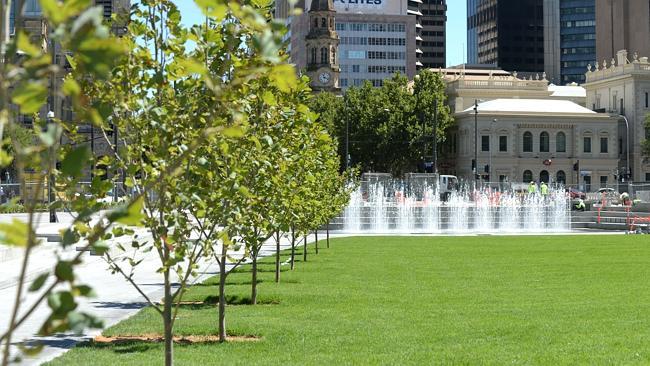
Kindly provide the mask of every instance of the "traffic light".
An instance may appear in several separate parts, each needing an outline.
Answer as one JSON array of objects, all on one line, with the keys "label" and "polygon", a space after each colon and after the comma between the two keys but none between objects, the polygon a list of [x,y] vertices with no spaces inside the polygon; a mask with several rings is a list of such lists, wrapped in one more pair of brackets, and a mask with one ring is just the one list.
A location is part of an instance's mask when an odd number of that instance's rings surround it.
[{"label": "traffic light", "polygon": [[490,169],[490,166],[489,165],[485,165],[484,167],[484,171],[485,173],[489,173]]},{"label": "traffic light", "polygon": [[578,171],[578,163],[574,163],[573,168],[574,171]]},{"label": "traffic light", "polygon": [[472,171],[475,172],[476,172],[476,160],[474,159],[472,159]]}]

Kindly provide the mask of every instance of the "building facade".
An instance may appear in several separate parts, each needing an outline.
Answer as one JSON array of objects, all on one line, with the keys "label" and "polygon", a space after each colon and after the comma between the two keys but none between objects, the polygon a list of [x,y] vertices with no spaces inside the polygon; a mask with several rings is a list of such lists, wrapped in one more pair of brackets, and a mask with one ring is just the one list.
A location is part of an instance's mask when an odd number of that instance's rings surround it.
[{"label": "building facade", "polygon": [[[604,62],[589,68],[586,75],[587,106],[595,110],[604,111],[616,116],[618,120],[617,124],[620,137],[618,141],[618,151],[621,161],[619,169],[624,172],[629,169],[631,173],[630,180],[634,182],[644,181],[650,182],[650,162],[641,152],[641,144],[649,135],[645,125],[646,116],[650,113],[650,63],[647,57],[641,57],[637,54],[630,55],[624,50],[618,52],[616,58],[613,62]],[[628,164],[627,157],[629,153],[630,159]]]},{"label": "building facade", "polygon": [[[338,0],[333,3],[335,11],[335,31],[338,36],[339,44],[336,52],[337,62],[340,69],[339,84],[343,91],[349,87],[362,85],[365,81],[369,81],[375,86],[381,86],[384,80],[390,78],[398,72],[410,78],[415,76],[422,53],[418,45],[423,40],[418,37],[418,32],[422,27],[418,26],[419,10],[412,10],[412,1],[406,2],[375,0],[371,2],[363,2],[352,0]],[[287,40],[291,61],[300,70],[307,70],[309,51],[305,48],[310,27],[307,13],[296,16],[289,16],[286,21],[289,29]],[[287,16],[290,14],[290,9],[285,2],[279,1],[276,6],[275,17]],[[295,6],[310,9],[311,1],[307,0]]]},{"label": "building facade", "polygon": [[467,0],[468,16],[468,63],[475,64],[495,64],[504,70],[531,73],[544,72],[544,25],[543,0]]},{"label": "building facade", "polygon": [[636,53],[640,55],[650,55],[650,2],[646,0],[596,0],[596,60],[601,61],[614,59],[618,50],[626,49],[630,54]]},{"label": "building facade", "polygon": [[[478,104],[478,109],[470,108],[455,114],[458,146],[456,159],[457,175],[467,179],[473,179],[473,159],[477,160],[478,173],[483,180],[494,182],[545,182],[578,185],[585,191],[593,191],[614,183],[618,164],[617,142],[618,137],[617,118],[605,113],[597,113],[567,100],[521,99],[496,99]],[[579,164],[579,171],[574,170],[575,163]]]},{"label": "building facade", "polygon": [[596,57],[595,0],[544,0],[545,70],[549,78],[554,84],[563,85],[573,83],[585,83],[584,71],[588,64],[594,64]]},{"label": "building facade", "polygon": [[420,50],[422,51],[420,61],[423,67],[428,68],[442,68],[446,67],[446,33],[447,9],[446,0],[422,0],[422,4],[420,4],[421,20],[421,30],[420,34],[421,42]]},{"label": "building facade", "polygon": [[337,92],[340,90],[339,79],[339,71],[338,54],[339,38],[335,30],[335,12],[332,0],[317,0],[312,2],[308,13],[310,30],[305,39],[305,46],[307,53],[307,59],[306,72],[310,79],[310,86],[313,91],[322,91]]}]

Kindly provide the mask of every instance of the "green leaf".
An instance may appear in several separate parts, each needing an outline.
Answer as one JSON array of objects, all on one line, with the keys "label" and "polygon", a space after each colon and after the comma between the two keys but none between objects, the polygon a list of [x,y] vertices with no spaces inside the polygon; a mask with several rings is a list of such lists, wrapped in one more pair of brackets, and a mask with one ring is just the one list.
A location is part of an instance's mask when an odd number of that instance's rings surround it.
[{"label": "green leaf", "polygon": [[79,85],[74,79],[70,78],[66,78],[63,84],[62,89],[65,95],[70,96],[77,96],[81,93],[81,89]]},{"label": "green leaf", "polygon": [[41,49],[33,44],[31,42],[28,36],[22,31],[20,31],[17,36],[16,41],[17,46],[18,50],[23,52],[31,57],[36,57],[40,55]]},{"label": "green leaf", "polygon": [[71,228],[67,228],[63,233],[62,238],[62,243],[63,247],[67,247],[68,246],[76,243],[80,240],[80,236]]},{"label": "green leaf", "polygon": [[225,137],[234,138],[240,138],[244,136],[244,132],[242,128],[238,127],[228,127],[223,130],[222,133]]},{"label": "green leaf", "polygon": [[22,354],[28,356],[32,357],[37,355],[43,350],[44,346],[41,342],[36,342],[36,344],[32,346],[32,345],[29,346],[21,343],[18,346]]},{"label": "green leaf", "polygon": [[202,10],[203,14],[212,17],[214,17],[216,21],[222,20],[225,16],[228,10],[228,6],[224,1],[214,0],[195,0],[195,2],[200,9]]},{"label": "green leaf", "polygon": [[143,197],[141,197],[127,205],[121,205],[111,211],[107,216],[109,221],[119,223],[126,225],[136,226],[141,225],[141,221],[145,217],[143,213],[143,205],[144,201]]},{"label": "green leaf", "polygon": [[94,297],[97,295],[94,291],[90,286],[86,285],[77,285],[79,286],[75,286],[76,291],[78,292],[80,296],[87,297]]},{"label": "green leaf", "polygon": [[92,250],[98,255],[104,255],[109,249],[109,248],[108,244],[104,241],[96,241],[91,247]]},{"label": "green leaf", "polygon": [[58,279],[62,281],[70,281],[70,282],[74,280],[74,275],[73,270],[72,263],[68,261],[59,261],[56,266],[55,269],[55,274]]},{"label": "green leaf", "polygon": [[5,167],[9,166],[13,160],[13,156],[11,155],[5,150],[1,148],[0,149],[0,167],[4,168]]},{"label": "green leaf", "polygon": [[38,276],[32,283],[28,289],[29,292],[33,292],[37,291],[42,288],[46,281],[49,277],[49,271]]},{"label": "green leaf", "polygon": [[25,114],[32,114],[38,112],[45,103],[47,98],[47,87],[40,83],[33,81],[27,81],[19,84],[15,87],[12,93],[12,102],[19,105],[22,113]]},{"label": "green leaf", "polygon": [[289,92],[297,87],[297,81],[296,72],[293,66],[289,64],[281,64],[274,66],[270,73],[270,78],[278,89],[283,92]]},{"label": "green leaf", "polygon": [[11,223],[0,223],[0,243],[8,245],[17,246],[22,247],[27,245],[28,239],[28,234],[30,230],[27,224],[17,219],[13,219]]},{"label": "green leaf", "polygon": [[83,167],[88,165],[88,162],[91,156],[91,152],[87,145],[82,146],[78,147],[68,153],[63,160],[61,164],[61,172],[66,175],[76,178],[80,177],[83,170]]}]

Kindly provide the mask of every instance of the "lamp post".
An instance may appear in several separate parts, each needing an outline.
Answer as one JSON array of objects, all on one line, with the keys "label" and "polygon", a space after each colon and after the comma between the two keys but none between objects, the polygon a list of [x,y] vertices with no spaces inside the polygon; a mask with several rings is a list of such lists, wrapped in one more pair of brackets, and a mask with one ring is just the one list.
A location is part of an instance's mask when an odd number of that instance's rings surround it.
[{"label": "lamp post", "polygon": [[629,123],[627,118],[623,115],[619,115],[619,117],[623,119],[625,123],[626,127],[626,165],[625,174],[627,175],[628,179],[628,186],[630,183],[631,179],[630,158],[630,151],[629,130]]},{"label": "lamp post", "polygon": [[437,98],[434,97],[434,113],[432,137],[433,139],[433,149],[432,147],[433,152],[432,159],[433,168],[432,170],[434,174],[438,174],[437,165],[437,117],[438,105]]},{"label": "lamp post", "polygon": [[[56,148],[54,144],[51,150],[49,162],[48,187],[48,195],[49,217],[49,223],[55,223],[58,221],[56,216],[56,212],[53,204],[56,199],[54,195],[55,184],[55,180],[54,169],[56,165]],[[47,114],[47,123],[48,127],[53,126],[54,112],[50,110]]]},{"label": "lamp post", "polygon": [[474,108],[474,133],[475,131],[474,136],[474,159],[472,164],[472,168],[474,176],[474,179],[477,180],[478,176],[478,147],[477,143],[478,135],[478,125],[477,121],[478,113],[478,101],[479,100],[475,99]]},{"label": "lamp post", "polygon": [[[493,149],[490,143],[489,150],[489,173],[488,171],[489,177],[489,181],[491,182],[493,178],[492,171],[493,171],[492,160],[492,153]],[[494,130],[494,127],[498,121],[495,117],[492,122],[491,130]],[[491,139],[492,135],[491,137],[490,135],[490,141]]]}]

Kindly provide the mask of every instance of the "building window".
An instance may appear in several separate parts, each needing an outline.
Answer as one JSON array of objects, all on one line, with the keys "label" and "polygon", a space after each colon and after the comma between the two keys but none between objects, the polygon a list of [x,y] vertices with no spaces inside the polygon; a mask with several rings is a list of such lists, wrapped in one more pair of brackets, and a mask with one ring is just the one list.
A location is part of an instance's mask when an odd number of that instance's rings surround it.
[{"label": "building window", "polygon": [[326,28],[327,27],[327,23],[326,18],[321,18],[321,26],[322,28]]},{"label": "building window", "polygon": [[531,171],[529,170],[525,170],[523,174],[523,182],[529,182],[533,181],[533,176]]},{"label": "building window", "polygon": [[531,132],[525,132],[523,136],[523,152],[532,152],[533,150],[533,136]]},{"label": "building window", "polygon": [[507,152],[507,136],[499,136],[499,151],[502,152]]},{"label": "building window", "polygon": [[321,64],[326,64],[328,59],[328,52],[326,47],[322,47],[321,50]]},{"label": "building window", "polygon": [[539,151],[542,152],[549,152],[549,134],[546,132],[542,132],[540,135],[540,147]]},{"label": "building window", "polygon": [[340,86],[343,87],[347,87],[348,85],[348,79],[346,78],[344,78],[340,80]]},{"label": "building window", "polygon": [[486,152],[490,151],[490,141],[489,136],[482,136],[481,139],[481,151]]},{"label": "building window", "polygon": [[566,136],[564,132],[558,132],[556,136],[556,152],[566,152]]},{"label": "building window", "polygon": [[318,19],[316,18],[314,18],[313,25],[314,28],[318,28]]},{"label": "building window", "polygon": [[647,92],[645,92],[645,108],[649,108],[649,93]]},{"label": "building window", "polygon": [[317,50],[316,48],[312,48],[310,51],[311,54],[310,55],[311,63],[314,64],[316,63],[317,54]]},{"label": "building window", "polygon": [[618,141],[618,154],[621,155],[623,154],[623,142],[622,138],[619,138]]},{"label": "building window", "polygon": [[360,65],[352,65],[352,71],[353,73],[357,73],[360,72]]},{"label": "building window", "polygon": [[650,181],[650,173],[645,173],[645,180],[646,182]]},{"label": "building window", "polygon": [[608,138],[606,137],[601,137],[600,140],[600,152],[603,153],[607,153],[608,151]]},{"label": "building window", "polygon": [[540,173],[540,181],[543,182],[548,183],[549,181],[549,172],[545,170],[542,170]]},{"label": "building window", "polygon": [[591,153],[591,137],[584,137],[583,140],[583,152],[586,153]]},{"label": "building window", "polygon": [[608,176],[600,176],[600,187],[603,188],[607,187]]},{"label": "building window", "polygon": [[557,183],[564,185],[566,184],[566,174],[564,171],[560,170],[561,171],[558,171],[556,175],[556,179]]}]

